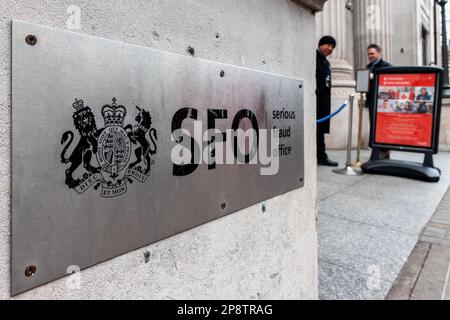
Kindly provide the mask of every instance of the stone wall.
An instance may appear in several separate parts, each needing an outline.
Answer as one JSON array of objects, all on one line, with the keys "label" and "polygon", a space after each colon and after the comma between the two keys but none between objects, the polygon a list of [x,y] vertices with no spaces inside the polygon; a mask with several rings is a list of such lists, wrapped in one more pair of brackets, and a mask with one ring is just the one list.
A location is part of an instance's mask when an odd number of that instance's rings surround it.
[{"label": "stone wall", "polygon": [[258,0],[172,0],[113,0],[72,0],[68,1],[17,0],[0,2],[0,36],[3,44],[0,48],[0,201],[0,299],[10,298],[10,218],[11,60],[11,19],[17,19],[63,29],[73,25],[73,11],[67,10],[72,4],[80,9],[80,28],[73,31],[186,55],[188,46],[194,46],[196,57],[304,79],[305,83],[305,187],[267,201],[265,211],[258,205],[88,269],[81,273],[81,287],[73,288],[67,278],[56,281],[26,293],[17,298],[50,299],[80,298],[85,299],[130,298],[169,299],[317,299],[317,290],[316,191],[315,126],[315,53],[316,37],[313,11],[320,9],[324,1]]}]

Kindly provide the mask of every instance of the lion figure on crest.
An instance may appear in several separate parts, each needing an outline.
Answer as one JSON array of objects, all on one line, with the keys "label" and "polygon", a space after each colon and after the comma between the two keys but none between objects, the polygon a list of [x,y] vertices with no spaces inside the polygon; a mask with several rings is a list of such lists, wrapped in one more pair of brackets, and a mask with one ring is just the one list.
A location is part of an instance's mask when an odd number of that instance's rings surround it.
[{"label": "lion figure on crest", "polygon": [[61,161],[65,164],[71,163],[70,168],[66,170],[66,176],[65,183],[71,188],[76,188],[81,183],[80,179],[74,179],[73,174],[80,166],[82,164],[87,171],[92,174],[100,173],[101,169],[91,165],[92,156],[97,153],[98,147],[97,140],[102,131],[97,129],[94,115],[89,106],[85,107],[82,100],[76,100],[73,106],[76,110],[73,116],[74,125],[80,136],[80,140],[70,156],[66,159],[66,154],[74,139],[74,133],[70,131],[65,132],[62,137],[61,144],[65,146],[61,154]]},{"label": "lion figure on crest", "polygon": [[[151,162],[151,156],[157,154],[157,145],[156,147],[157,135],[156,130],[152,126],[152,120],[151,116],[149,112],[136,106],[139,112],[138,116],[134,119],[139,123],[133,129],[133,125],[127,125],[125,128],[128,134],[130,141],[134,144],[140,146],[136,148],[135,153],[137,160],[129,165],[130,170],[137,165],[143,161],[146,166],[144,174],[146,175],[150,172]],[[147,138],[147,132],[149,136],[151,141],[151,143]]]}]

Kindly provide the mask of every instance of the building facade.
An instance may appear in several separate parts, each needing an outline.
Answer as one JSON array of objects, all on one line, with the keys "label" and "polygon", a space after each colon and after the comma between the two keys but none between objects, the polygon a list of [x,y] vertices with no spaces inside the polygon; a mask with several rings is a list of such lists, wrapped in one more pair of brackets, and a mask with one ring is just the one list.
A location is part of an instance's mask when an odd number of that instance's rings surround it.
[{"label": "building facade", "polygon": [[[394,65],[402,66],[440,64],[440,30],[440,11],[433,0],[399,0],[391,2],[392,10],[393,31],[392,35],[392,61]],[[411,26],[411,28],[404,27]]]},{"label": "building facade", "polygon": [[[277,299],[318,299],[316,218],[317,206],[317,180],[315,150],[315,108],[305,108],[305,129],[303,138],[305,142],[305,187],[288,193],[191,230],[116,258],[83,271],[74,278],[63,278],[20,295],[18,299]],[[11,111],[15,104],[11,100],[11,20],[16,19],[56,28],[188,56],[188,47],[195,48],[195,57],[296,78],[305,80],[305,106],[315,105],[315,12],[320,11],[325,0],[234,0],[166,1],[76,0],[64,1],[19,0],[0,2],[0,38],[5,40],[0,50],[0,128],[2,132],[0,146],[0,299],[10,299],[11,191],[10,187],[11,171]]]},{"label": "building facade", "polygon": [[[332,95],[333,105],[335,109],[348,99],[349,95],[354,93],[356,70],[365,68],[368,63],[367,56],[367,46],[373,43],[380,45],[383,49],[383,58],[396,66],[420,66],[436,64],[442,66],[441,43],[441,30],[440,7],[435,5],[434,0],[331,0],[325,4],[324,11],[318,14],[316,20],[318,33],[317,39],[326,34],[336,37],[338,44],[334,54],[330,58],[333,70],[333,90]],[[326,138],[329,148],[342,149],[346,147],[347,139],[348,116],[344,113],[332,120],[331,134]],[[369,135],[368,113],[365,109],[363,131],[363,145],[367,146]],[[354,147],[357,140],[357,133],[354,129]],[[357,117],[354,116],[354,128],[357,128]]]}]

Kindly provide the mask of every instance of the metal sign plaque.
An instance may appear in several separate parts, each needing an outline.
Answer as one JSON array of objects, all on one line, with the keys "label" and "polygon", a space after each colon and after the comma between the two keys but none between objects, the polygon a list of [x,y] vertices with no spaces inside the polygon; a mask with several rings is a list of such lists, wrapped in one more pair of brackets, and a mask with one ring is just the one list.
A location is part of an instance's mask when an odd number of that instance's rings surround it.
[{"label": "metal sign plaque", "polygon": [[165,52],[13,20],[13,43],[12,68],[12,294],[17,294],[66,275],[69,265],[82,269],[144,246],[303,186],[304,170],[303,119],[303,84],[300,80]]}]

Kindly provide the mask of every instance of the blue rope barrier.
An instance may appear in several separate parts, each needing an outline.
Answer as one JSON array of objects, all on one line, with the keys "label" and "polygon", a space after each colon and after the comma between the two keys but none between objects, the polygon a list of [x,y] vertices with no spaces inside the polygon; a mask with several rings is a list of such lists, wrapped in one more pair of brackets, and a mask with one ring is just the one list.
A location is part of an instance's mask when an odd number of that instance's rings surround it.
[{"label": "blue rope barrier", "polygon": [[319,124],[323,123],[329,120],[337,115],[341,112],[349,105],[349,101],[346,101],[340,108],[333,113],[326,117],[318,120],[317,121],[316,123]]}]

